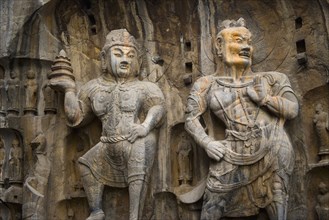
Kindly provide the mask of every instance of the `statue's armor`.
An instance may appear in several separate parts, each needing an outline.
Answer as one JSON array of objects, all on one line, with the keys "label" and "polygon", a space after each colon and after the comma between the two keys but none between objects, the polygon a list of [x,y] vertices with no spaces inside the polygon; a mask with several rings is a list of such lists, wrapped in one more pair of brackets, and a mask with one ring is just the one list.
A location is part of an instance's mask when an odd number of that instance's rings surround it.
[{"label": "statue's armor", "polygon": [[138,138],[132,143],[127,140],[133,124],[140,124],[144,119],[150,107],[163,103],[163,96],[161,91],[155,84],[148,82],[135,81],[123,83],[118,83],[114,81],[107,81],[101,78],[89,82],[80,93],[80,98],[85,114],[83,118],[87,118],[88,114],[94,114],[102,121],[102,132],[101,141],[95,146],[90,149],[86,154],[79,158],[79,162],[89,167],[93,175],[101,182],[105,185],[116,187],[127,187],[128,183],[137,179],[146,181],[145,176],[149,171],[152,166],[155,153],[156,143],[156,135],[153,129],[145,138]]},{"label": "statue's armor", "polygon": [[127,136],[129,133],[131,125],[135,123],[140,123],[138,116],[140,109],[142,101],[143,92],[139,85],[129,85],[123,84],[114,86],[113,90],[109,91],[102,87],[94,92],[94,95],[91,96],[92,104],[93,109],[95,114],[99,117],[103,124],[102,135],[108,137]]}]

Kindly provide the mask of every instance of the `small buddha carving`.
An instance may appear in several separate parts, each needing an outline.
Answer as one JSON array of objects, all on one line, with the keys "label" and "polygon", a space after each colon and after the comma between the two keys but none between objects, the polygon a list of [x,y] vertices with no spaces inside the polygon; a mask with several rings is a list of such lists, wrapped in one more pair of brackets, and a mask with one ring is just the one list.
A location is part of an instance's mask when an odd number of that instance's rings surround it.
[{"label": "small buddha carving", "polygon": [[38,86],[37,82],[35,78],[35,74],[33,71],[29,71],[27,74],[27,78],[24,86],[25,90],[25,99],[24,114],[32,115],[36,115],[37,113],[37,103],[38,95],[37,97]]},{"label": "small buddha carving", "polygon": [[190,184],[192,180],[192,146],[187,136],[184,132],[181,136],[178,146],[177,151],[177,156],[179,172],[179,183],[181,186],[184,185],[190,185]]},{"label": "small buddha carving", "polygon": [[19,88],[20,88],[19,84],[19,80],[17,76],[16,72],[12,71],[10,74],[10,78],[7,82],[6,88],[8,109],[7,110],[9,115],[17,116],[19,113]]},{"label": "small buddha carving", "polygon": [[13,183],[21,182],[22,180],[22,164],[23,154],[20,142],[17,138],[14,138],[12,142],[12,143],[9,154],[9,172],[8,177],[9,175],[9,181]]},{"label": "small buddha carving", "polygon": [[323,108],[322,104],[316,104],[315,114],[313,118],[313,122],[315,126],[316,133],[318,137],[320,146],[319,145],[319,150],[318,154],[320,158],[320,162],[328,162],[329,160],[329,139],[328,132],[329,128],[328,113],[323,110]]}]

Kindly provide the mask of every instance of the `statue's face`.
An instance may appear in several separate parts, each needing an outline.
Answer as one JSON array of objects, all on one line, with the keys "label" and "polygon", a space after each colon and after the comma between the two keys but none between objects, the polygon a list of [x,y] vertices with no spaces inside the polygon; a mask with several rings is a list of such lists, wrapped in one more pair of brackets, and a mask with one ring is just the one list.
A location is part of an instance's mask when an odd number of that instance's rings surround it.
[{"label": "statue's face", "polygon": [[321,104],[317,104],[316,107],[316,112],[318,113],[322,111],[323,109],[323,108]]},{"label": "statue's face", "polygon": [[32,71],[28,71],[27,74],[27,78],[30,79],[34,79],[35,77],[35,73]]},{"label": "statue's face", "polygon": [[15,79],[17,76],[16,72],[12,71],[10,73],[10,77],[13,79]]},{"label": "statue's face", "polygon": [[112,71],[113,75],[119,78],[126,78],[130,77],[135,76],[138,74],[139,69],[138,54],[135,48],[127,46],[114,46],[109,49],[108,54],[108,58],[107,62],[108,64],[107,68]]},{"label": "statue's face", "polygon": [[222,31],[223,41],[221,45],[221,49],[223,60],[226,65],[233,66],[241,66],[246,67],[251,66],[252,60],[252,56],[253,48],[251,45],[251,34],[249,30],[243,27],[233,27],[231,28],[225,29]]}]

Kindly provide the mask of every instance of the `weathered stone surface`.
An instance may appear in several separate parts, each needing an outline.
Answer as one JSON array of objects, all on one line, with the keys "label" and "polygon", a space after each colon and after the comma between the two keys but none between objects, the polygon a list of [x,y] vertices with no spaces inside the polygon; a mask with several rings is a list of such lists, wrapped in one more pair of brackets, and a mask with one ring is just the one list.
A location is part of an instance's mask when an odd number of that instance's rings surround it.
[{"label": "weathered stone surface", "polygon": [[[0,179],[0,197],[6,204],[0,202],[0,217],[7,219],[23,218],[30,219],[37,213],[39,219],[85,219],[89,214],[88,204],[78,168],[78,159],[101,140],[102,123],[96,119],[86,126],[72,129],[66,125],[63,93],[54,93],[47,85],[50,68],[59,52],[64,49],[71,61],[76,84],[79,88],[89,81],[98,78],[102,71],[100,53],[107,35],[111,30],[126,28],[142,46],[143,62],[139,80],[155,82],[164,94],[167,113],[159,132],[158,148],[145,203],[143,215],[145,219],[199,219],[202,205],[201,200],[188,204],[180,202],[183,193],[202,185],[202,180],[207,176],[209,161],[206,152],[190,139],[191,149],[190,154],[192,175],[184,175],[188,186],[180,188],[180,173],[177,150],[184,130],[186,100],[193,85],[200,77],[224,70],[213,46],[220,22],[226,19],[245,18],[248,28],[253,35],[254,54],[252,70],[256,72],[277,71],[287,75],[300,105],[299,115],[284,126],[295,151],[295,165],[291,176],[288,209],[288,219],[318,219],[319,210],[325,210],[325,190],[319,188],[321,182],[329,182],[328,162],[322,162],[319,153],[321,143],[327,138],[320,138],[314,119],[316,105],[321,104],[324,112],[329,113],[328,95],[329,65],[329,0],[308,1],[280,0],[234,0],[228,1],[204,0],[135,0],[131,1],[111,0],[79,0],[75,1],[57,0],[1,0],[0,5],[0,133],[4,146],[0,152],[4,152],[2,175]],[[129,194],[127,190],[119,190],[115,188],[105,188],[103,206],[107,219],[128,219]],[[22,151],[22,180],[15,183],[9,180],[9,154],[13,138],[18,137]],[[5,191],[14,186],[22,188],[22,204],[4,200]],[[42,133],[47,141],[44,150],[37,151],[33,140]],[[37,206],[33,192],[24,186],[26,181],[43,196],[42,205]],[[223,123],[214,121],[216,139],[223,139],[225,134]],[[34,83],[26,83],[31,70],[35,75]],[[266,212],[261,211],[257,219],[268,219]],[[47,164],[45,170],[38,168],[39,164]],[[32,107],[32,114],[23,114]]]}]

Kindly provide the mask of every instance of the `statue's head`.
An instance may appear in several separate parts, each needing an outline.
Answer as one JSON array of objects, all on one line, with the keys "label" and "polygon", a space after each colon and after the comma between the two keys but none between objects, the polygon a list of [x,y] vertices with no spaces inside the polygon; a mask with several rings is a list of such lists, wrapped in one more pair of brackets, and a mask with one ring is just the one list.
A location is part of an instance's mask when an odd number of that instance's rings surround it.
[{"label": "statue's head", "polygon": [[19,147],[20,147],[20,143],[18,139],[16,138],[14,139],[13,139],[12,143],[12,147],[16,148]]},{"label": "statue's head", "polygon": [[27,79],[34,79],[35,77],[35,72],[33,70],[29,70],[27,73]]},{"label": "statue's head", "polygon": [[316,113],[319,113],[323,111],[323,107],[321,103],[318,103],[315,108]]},{"label": "statue's head", "polygon": [[118,78],[126,78],[134,76],[137,76],[140,69],[141,64],[141,60],[139,54],[139,46],[134,37],[125,29],[120,29],[118,30],[114,30],[109,33],[106,38],[106,41],[101,53],[102,68],[103,72],[110,72],[114,76]]},{"label": "statue's head", "polygon": [[328,187],[325,183],[321,182],[320,183],[318,187],[319,187],[319,190],[321,194],[324,194],[328,192]]},{"label": "statue's head", "polygon": [[17,73],[15,71],[11,71],[10,73],[10,77],[11,79],[15,79],[17,77]]},{"label": "statue's head", "polygon": [[220,30],[216,37],[216,41],[215,46],[217,50],[217,54],[226,65],[231,66],[242,66],[246,67],[251,66],[252,60],[252,56],[253,48],[251,45],[251,32],[246,28],[246,24],[245,19],[241,18],[236,21],[234,20],[226,20],[222,22],[219,28]]}]

